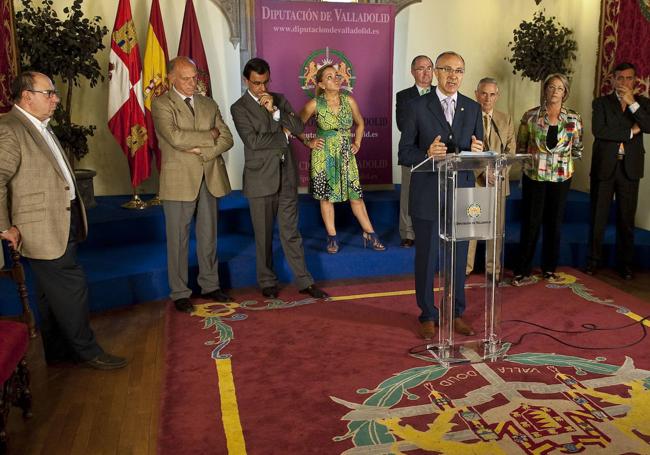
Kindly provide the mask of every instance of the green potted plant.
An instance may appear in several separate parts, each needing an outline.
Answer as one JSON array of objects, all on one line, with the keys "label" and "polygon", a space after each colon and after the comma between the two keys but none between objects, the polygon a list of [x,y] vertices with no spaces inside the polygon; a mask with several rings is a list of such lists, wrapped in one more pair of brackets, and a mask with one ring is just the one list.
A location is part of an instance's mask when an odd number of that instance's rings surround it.
[{"label": "green potted plant", "polygon": [[543,81],[549,74],[558,73],[569,75],[572,71],[571,67],[572,61],[576,59],[577,43],[572,37],[573,32],[559,23],[554,16],[546,17],[543,10],[534,14],[532,21],[522,21],[517,29],[513,30],[513,40],[507,44],[512,56],[504,58],[513,65],[513,74],[521,73],[521,76],[536,82]]},{"label": "green potted plant", "polygon": [[[60,18],[53,8],[53,0],[42,0],[39,7],[33,4],[38,0],[21,0],[22,9],[16,12],[16,33],[21,65],[23,69],[33,69],[47,74],[54,79],[62,81],[66,88],[62,95],[62,100],[53,116],[52,127],[73,166],[88,153],[88,136],[93,136],[96,125],[80,125],[72,122],[71,112],[73,88],[80,85],[81,78],[86,78],[92,88],[105,79],[95,55],[104,48],[103,39],[108,32],[107,27],[101,25],[101,17],[85,18],[82,9],[83,0],[73,0],[72,5],[64,8],[65,18]],[[75,174],[87,208],[96,205],[93,194],[92,179],[96,173],[92,170],[75,169]]]}]

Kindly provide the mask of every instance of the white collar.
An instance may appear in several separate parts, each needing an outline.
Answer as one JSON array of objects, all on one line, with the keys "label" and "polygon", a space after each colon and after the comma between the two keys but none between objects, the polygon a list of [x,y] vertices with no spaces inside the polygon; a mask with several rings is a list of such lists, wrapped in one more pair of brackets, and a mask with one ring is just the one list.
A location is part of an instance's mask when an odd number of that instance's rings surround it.
[{"label": "white collar", "polygon": [[259,104],[259,98],[254,95],[253,94],[249,89],[247,89],[247,93],[255,100],[255,102]]},{"label": "white collar", "polygon": [[195,95],[188,96],[181,93],[172,85],[173,90],[180,96],[182,100],[185,100],[186,98],[190,98],[191,103],[193,103],[193,96]]},{"label": "white collar", "polygon": [[47,129],[48,123],[49,125],[50,118],[45,119],[47,120],[42,121],[37,118],[22,108],[17,104],[13,105],[30,120],[37,128],[42,129]]},{"label": "white collar", "polygon": [[455,92],[452,96],[446,95],[441,91],[440,91],[439,87],[436,87],[436,93],[442,105],[442,101],[448,98],[451,98],[454,102],[454,104],[458,104],[457,103],[458,92]]}]

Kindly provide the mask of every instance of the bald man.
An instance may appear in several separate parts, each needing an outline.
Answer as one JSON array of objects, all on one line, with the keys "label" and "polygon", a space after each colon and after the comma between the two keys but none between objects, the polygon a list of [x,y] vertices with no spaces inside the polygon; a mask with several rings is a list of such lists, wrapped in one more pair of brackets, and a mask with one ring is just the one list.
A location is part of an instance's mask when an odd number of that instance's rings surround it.
[{"label": "bald man", "polygon": [[233,301],[221,288],[218,273],[217,246],[217,230],[218,198],[228,194],[231,190],[223,154],[233,146],[232,134],[222,118],[219,108],[214,100],[197,93],[197,69],[195,63],[187,57],[179,56],[169,61],[168,76],[171,88],[152,102],[152,115],[162,155],[159,195],[163,203],[167,239],[168,279],[171,292],[170,296],[178,311],[191,313],[194,308],[190,298],[192,292],[188,285],[188,265],[190,226],[196,212],[196,251],[199,269],[198,281],[203,297],[219,302]]},{"label": "bald man", "polygon": [[[434,71],[438,84],[432,91],[411,101],[402,125],[399,147],[399,163],[408,166],[418,165],[428,157],[444,159],[447,153],[456,153],[463,150],[483,151],[483,132],[480,105],[458,91],[463,80],[465,69],[464,58],[455,52],[449,51],[439,55],[435,62]],[[439,256],[438,215],[438,172],[417,172],[412,174],[411,179],[409,211],[415,232],[415,277],[416,301],[421,311],[419,333],[424,339],[433,339],[440,314],[434,303],[433,284],[435,271]],[[453,327],[456,332],[463,335],[473,335],[475,330],[461,317],[465,309],[465,293],[464,289],[467,252],[467,241],[457,242],[455,294]],[[458,178],[458,187],[472,187],[476,183],[472,172],[460,172]]]}]

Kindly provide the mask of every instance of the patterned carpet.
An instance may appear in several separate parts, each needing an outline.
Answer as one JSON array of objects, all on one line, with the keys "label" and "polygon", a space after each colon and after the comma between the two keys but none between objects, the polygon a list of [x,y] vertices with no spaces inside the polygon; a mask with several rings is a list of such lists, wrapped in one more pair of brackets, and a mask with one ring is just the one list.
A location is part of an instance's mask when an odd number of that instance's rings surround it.
[{"label": "patterned carpet", "polygon": [[[462,352],[469,361],[448,369],[436,363],[415,334],[417,313],[412,281],[374,280],[362,284],[327,287],[333,298],[326,302],[304,297],[288,286],[277,300],[264,300],[253,290],[236,295],[236,303],[224,304],[197,300],[197,311],[191,316],[167,308],[166,360],[159,447],[160,453],[299,454],[405,454],[436,453],[453,454],[650,453],[650,341],[647,336],[649,305],[572,269],[563,269],[557,282],[538,281],[522,288],[502,286],[502,360],[476,363],[477,354],[468,348]],[[473,276],[469,283],[467,319],[480,330],[484,290]]]}]

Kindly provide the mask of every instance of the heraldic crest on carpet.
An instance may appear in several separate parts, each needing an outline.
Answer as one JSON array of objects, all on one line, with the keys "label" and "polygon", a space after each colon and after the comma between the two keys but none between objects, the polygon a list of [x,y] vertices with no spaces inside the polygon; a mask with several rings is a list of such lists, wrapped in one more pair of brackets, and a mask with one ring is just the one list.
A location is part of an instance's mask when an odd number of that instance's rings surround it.
[{"label": "heraldic crest on carpet", "polygon": [[348,433],[333,439],[342,442],[350,440],[354,447],[340,452],[345,454],[376,453],[402,454],[417,449],[448,454],[546,454],[587,453],[591,454],[650,453],[650,371],[635,368],[633,361],[629,358],[620,366],[603,363],[603,358],[592,360],[576,357],[538,353],[522,353],[507,356],[505,361],[476,364],[448,369],[438,365],[424,366],[403,371],[384,381],[374,390],[361,389],[356,393],[371,396],[361,403],[355,403],[332,397],[334,401],[350,409],[341,419],[348,422]]}]

